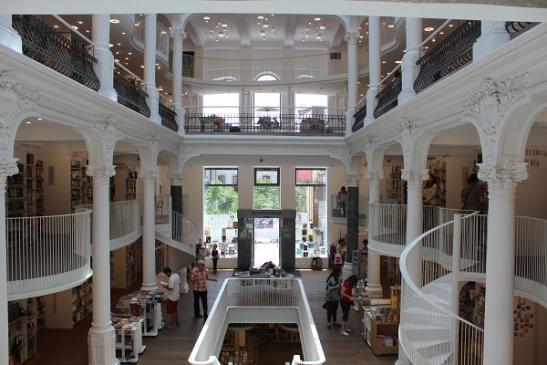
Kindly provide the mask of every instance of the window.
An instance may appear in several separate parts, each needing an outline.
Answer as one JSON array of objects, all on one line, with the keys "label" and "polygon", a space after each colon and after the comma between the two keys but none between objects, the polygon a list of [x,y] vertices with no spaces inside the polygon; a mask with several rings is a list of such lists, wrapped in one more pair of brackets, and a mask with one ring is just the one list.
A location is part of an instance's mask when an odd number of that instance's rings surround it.
[{"label": "window", "polygon": [[279,80],[279,76],[278,78],[275,74],[266,72],[267,73],[262,73],[257,76],[256,80],[257,82],[270,81],[275,81]]},{"label": "window", "polygon": [[315,117],[320,115],[324,115],[328,114],[328,95],[314,94],[295,94],[295,106],[296,114],[301,118],[310,118]]},{"label": "window", "polygon": [[203,234],[205,238],[206,248],[210,252],[215,244],[221,256],[230,257],[237,256],[237,229],[234,228],[234,224],[237,220],[238,200],[238,169],[230,167],[208,167],[204,169],[203,179],[204,183],[203,196]]},{"label": "window", "polygon": [[327,172],[326,168],[296,168],[295,173],[296,218],[296,257],[307,257],[312,255],[323,256],[327,256],[327,245],[326,241],[327,233]]},{"label": "window", "polygon": [[254,93],[254,107],[255,123],[257,123],[259,127],[264,128],[268,128],[279,125],[280,117],[281,97],[281,93]]},{"label": "window", "polygon": [[280,168],[255,168],[254,177],[253,205],[254,209],[281,209],[280,198]]},{"label": "window", "polygon": [[209,94],[203,95],[202,101],[203,105],[203,114],[206,116],[217,115],[221,115],[239,114],[239,93],[222,93],[220,94]]}]

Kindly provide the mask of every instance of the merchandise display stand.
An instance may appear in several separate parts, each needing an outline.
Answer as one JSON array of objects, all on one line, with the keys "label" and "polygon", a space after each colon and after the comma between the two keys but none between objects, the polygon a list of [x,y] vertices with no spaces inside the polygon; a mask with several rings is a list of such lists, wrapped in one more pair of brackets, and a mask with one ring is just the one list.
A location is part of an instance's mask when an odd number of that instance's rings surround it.
[{"label": "merchandise display stand", "polygon": [[135,363],[139,361],[139,356],[146,348],[142,343],[142,327],[143,319],[141,318],[134,319],[130,318],[120,318],[112,320],[116,331],[116,356],[122,362]]},{"label": "merchandise display stand", "polygon": [[375,355],[394,354],[398,354],[398,328],[400,319],[399,314],[392,313],[390,306],[370,306],[368,307],[364,307],[364,313],[362,321],[363,325],[363,330],[362,332],[363,338],[368,344]]},{"label": "merchandise display stand", "polygon": [[117,307],[126,313],[130,314],[133,318],[142,318],[142,335],[148,337],[154,337],[158,335],[158,331],[162,329],[164,326],[162,319],[161,303],[163,300],[163,295],[161,291],[141,291],[136,293],[130,294],[120,298]]}]

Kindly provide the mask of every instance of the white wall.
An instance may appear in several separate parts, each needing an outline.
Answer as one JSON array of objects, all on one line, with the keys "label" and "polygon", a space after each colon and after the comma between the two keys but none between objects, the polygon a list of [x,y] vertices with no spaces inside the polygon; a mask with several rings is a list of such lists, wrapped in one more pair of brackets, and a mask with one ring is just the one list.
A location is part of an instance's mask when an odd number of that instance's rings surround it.
[{"label": "white wall", "polygon": [[547,219],[547,205],[544,203],[547,202],[547,190],[545,187],[547,180],[547,147],[540,147],[528,146],[526,158],[528,163],[527,170],[529,175],[528,179],[518,184],[516,195],[516,214]]}]

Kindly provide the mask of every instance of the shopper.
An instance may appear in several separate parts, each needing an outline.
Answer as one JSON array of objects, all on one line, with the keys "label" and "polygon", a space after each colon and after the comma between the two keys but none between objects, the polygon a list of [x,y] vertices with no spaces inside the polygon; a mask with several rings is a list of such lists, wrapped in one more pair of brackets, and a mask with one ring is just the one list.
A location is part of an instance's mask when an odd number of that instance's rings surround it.
[{"label": "shopper", "polygon": [[336,322],[337,314],[337,309],[339,304],[340,298],[340,292],[342,284],[341,271],[340,267],[336,267],[332,269],[332,270],[326,281],[326,294],[325,298],[327,305],[327,326],[329,330],[334,326],[340,326],[340,324]]},{"label": "shopper", "polygon": [[338,241],[337,247],[336,248],[336,252],[334,260],[335,267],[342,267],[344,263],[344,258],[346,255],[346,244],[345,239],[341,238]]},{"label": "shopper", "polygon": [[345,186],[342,186],[340,190],[337,194],[337,202],[340,216],[345,218],[346,214],[346,210],[348,197],[347,193],[346,188]]},{"label": "shopper", "polygon": [[219,258],[219,254],[216,243],[214,246],[213,244],[213,249],[211,255],[212,255],[213,269],[214,272],[217,272],[217,266]]},{"label": "shopper", "polygon": [[[196,267],[192,272],[191,276],[191,280],[193,288],[194,300],[194,317],[199,318],[203,317],[206,321],[208,315],[207,294],[207,280],[213,281],[217,281],[217,279],[209,279],[207,271],[205,267],[205,263],[203,260],[199,260]],[[200,314],[200,310],[199,303],[201,301],[203,312],[203,316]]]},{"label": "shopper", "polygon": [[436,177],[430,173],[427,181],[426,179],[425,185],[423,191],[423,204],[428,205],[437,206],[439,203],[439,190],[438,185],[436,181]]},{"label": "shopper", "polygon": [[343,283],[341,290],[340,301],[340,305],[342,309],[343,316],[342,323],[342,328],[340,333],[345,336],[349,336],[349,332],[351,332],[351,330],[347,325],[348,318],[351,305],[353,301],[353,297],[352,292],[358,281],[357,275],[352,275],[346,279]]},{"label": "shopper", "polygon": [[468,185],[464,187],[461,193],[462,209],[463,210],[475,211],[484,212],[486,203],[485,200],[485,194],[483,184],[480,184],[476,173],[474,173],[469,176],[467,181]]},{"label": "shopper", "polygon": [[336,242],[332,242],[329,248],[329,254],[328,267],[331,271],[335,266],[335,258],[337,251],[337,246]]},{"label": "shopper", "polygon": [[167,291],[166,298],[166,311],[168,315],[171,319],[171,325],[172,325],[178,328],[180,326],[179,322],[178,313],[178,302],[180,298],[180,277],[177,273],[173,273],[170,267],[165,267],[163,272],[168,278],[168,283],[160,283]]}]

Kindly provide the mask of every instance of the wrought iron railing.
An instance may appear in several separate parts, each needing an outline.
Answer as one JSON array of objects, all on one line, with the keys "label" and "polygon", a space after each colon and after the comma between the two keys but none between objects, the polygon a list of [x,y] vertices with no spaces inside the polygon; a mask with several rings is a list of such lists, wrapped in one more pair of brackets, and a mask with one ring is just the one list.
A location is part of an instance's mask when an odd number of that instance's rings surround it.
[{"label": "wrought iron railing", "polygon": [[440,42],[415,63],[420,66],[420,72],[414,84],[414,90],[418,92],[422,91],[442,78],[452,73],[473,60],[473,46],[481,32],[481,25],[480,21],[466,21]]},{"label": "wrought iron railing", "polygon": [[93,69],[93,64],[98,61],[89,53],[85,43],[72,31],[62,32],[58,32],[37,17],[29,15],[13,15],[13,27],[20,35],[22,39],[23,53],[29,57],[84,85],[94,90],[98,90],[100,86],[99,80]]},{"label": "wrought iron railing", "polygon": [[534,26],[538,24],[539,23],[527,22],[526,22],[509,21],[505,23],[505,27],[508,33],[510,34],[511,38],[514,38],[520,35],[530,29]]},{"label": "wrought iron railing", "polygon": [[345,133],[345,115],[312,115],[282,114],[259,114],[247,113],[206,115],[202,113],[185,113],[185,128],[187,134],[247,134],[317,136],[343,136]]},{"label": "wrought iron railing", "polygon": [[151,113],[146,101],[147,94],[139,86],[136,82],[125,78],[120,73],[114,72],[114,88],[118,95],[118,103],[127,107],[149,118]]},{"label": "wrought iron railing", "polygon": [[366,104],[366,100],[364,100],[362,104],[362,105],[359,106],[359,108],[353,116],[354,118],[354,123],[352,127],[352,131],[355,132],[360,129],[364,126],[364,120],[366,116],[367,111]]},{"label": "wrought iron railing", "polygon": [[398,96],[402,89],[402,79],[401,74],[398,72],[392,75],[386,82],[385,87],[375,96],[378,100],[377,106],[374,111],[374,117],[377,118],[384,114],[398,105]]},{"label": "wrought iron railing", "polygon": [[174,131],[178,131],[178,126],[175,118],[177,114],[176,113],[175,111],[166,106],[160,102],[159,105],[159,114],[161,118],[161,121],[162,125]]}]

